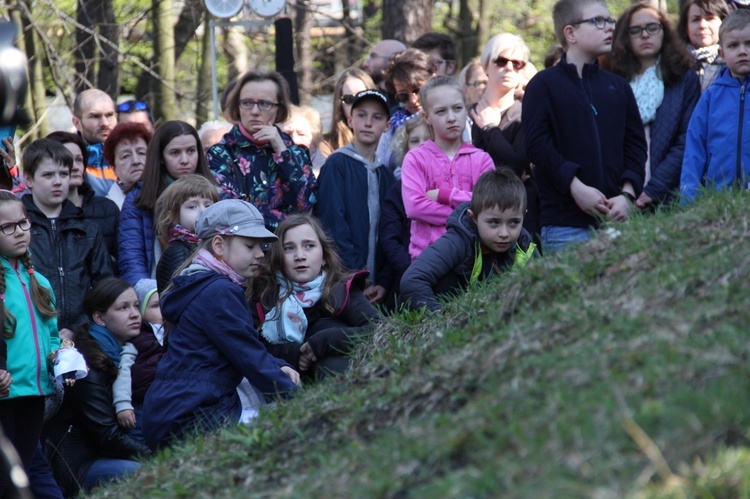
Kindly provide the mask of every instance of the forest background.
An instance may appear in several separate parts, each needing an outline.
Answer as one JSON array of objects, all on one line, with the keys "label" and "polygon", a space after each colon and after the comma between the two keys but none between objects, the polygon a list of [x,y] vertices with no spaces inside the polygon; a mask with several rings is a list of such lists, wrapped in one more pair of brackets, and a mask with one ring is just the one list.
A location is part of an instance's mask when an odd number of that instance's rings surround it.
[{"label": "forest background", "polygon": [[[25,107],[32,124],[19,131],[22,143],[53,131],[47,115],[52,103],[71,108],[76,93],[89,88],[100,88],[117,100],[127,95],[148,102],[157,120],[183,119],[199,127],[204,121],[213,119],[211,39],[209,25],[211,17],[201,0],[0,0],[0,10],[19,28],[18,47],[27,54],[30,86]],[[347,0],[332,9],[329,0],[290,0],[281,15],[293,19],[295,66],[302,104],[311,104],[316,97],[330,94],[337,77],[347,67],[360,65],[375,42],[389,37],[409,44],[430,30],[451,34],[458,44],[457,71],[480,52],[490,37],[503,31],[521,35],[532,50],[531,61],[540,69],[546,50],[555,43],[551,15],[554,0]],[[216,71],[219,91],[234,77],[250,69],[275,70],[275,28],[271,19],[264,23],[247,8],[230,20],[257,22],[215,27]],[[631,0],[609,0],[610,11],[616,17]],[[660,1],[676,22],[677,0]]]}]

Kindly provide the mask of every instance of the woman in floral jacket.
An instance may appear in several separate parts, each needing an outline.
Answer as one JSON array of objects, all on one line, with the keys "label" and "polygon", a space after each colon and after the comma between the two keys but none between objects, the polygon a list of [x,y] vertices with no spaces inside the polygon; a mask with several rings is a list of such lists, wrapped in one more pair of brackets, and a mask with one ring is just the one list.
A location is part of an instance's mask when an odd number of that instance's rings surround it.
[{"label": "woman in floral jacket", "polygon": [[238,123],[220,142],[208,150],[207,157],[210,169],[214,172],[224,197],[244,199],[255,205],[264,216],[266,226],[273,229],[291,213],[310,212],[316,200],[317,183],[313,174],[308,150],[303,146],[295,144],[290,137],[279,130],[275,125],[288,119],[290,102],[288,85],[282,76],[275,72],[261,72],[251,71],[241,76],[227,103],[231,115]]}]

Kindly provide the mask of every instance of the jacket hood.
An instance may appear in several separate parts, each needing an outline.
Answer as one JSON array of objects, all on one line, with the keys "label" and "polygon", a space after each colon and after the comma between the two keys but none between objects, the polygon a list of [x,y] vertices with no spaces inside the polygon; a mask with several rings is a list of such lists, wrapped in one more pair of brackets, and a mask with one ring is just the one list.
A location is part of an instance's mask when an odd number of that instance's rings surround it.
[{"label": "jacket hood", "polygon": [[725,66],[720,71],[716,79],[713,84],[715,84],[726,87],[740,88],[741,85],[745,84],[750,83],[750,77],[746,76],[741,83],[737,78],[732,76],[729,68]]},{"label": "jacket hood", "polygon": [[202,266],[202,270],[197,269],[198,266],[191,266],[195,271],[181,274],[173,279],[173,287],[165,295],[161,300],[161,309],[163,317],[168,321],[173,324],[177,322],[182,314],[188,307],[199,306],[206,306],[206,304],[194,304],[193,301],[210,285],[215,281],[219,279],[225,279],[227,278]]}]

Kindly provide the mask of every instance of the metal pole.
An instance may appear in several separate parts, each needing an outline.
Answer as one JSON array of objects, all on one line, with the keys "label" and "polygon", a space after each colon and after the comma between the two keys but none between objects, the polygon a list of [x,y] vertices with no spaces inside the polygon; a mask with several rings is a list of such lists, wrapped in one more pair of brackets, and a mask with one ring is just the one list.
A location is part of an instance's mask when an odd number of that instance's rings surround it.
[{"label": "metal pole", "polygon": [[211,47],[212,77],[212,94],[213,100],[214,120],[219,120],[219,103],[218,98],[217,67],[216,41],[215,38],[215,28],[216,24],[212,19],[209,23]]}]

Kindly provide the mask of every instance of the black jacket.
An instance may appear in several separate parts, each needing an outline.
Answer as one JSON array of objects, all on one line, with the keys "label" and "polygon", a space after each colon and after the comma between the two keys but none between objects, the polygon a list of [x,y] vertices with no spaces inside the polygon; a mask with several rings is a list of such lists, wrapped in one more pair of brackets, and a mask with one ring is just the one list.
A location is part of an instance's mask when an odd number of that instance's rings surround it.
[{"label": "black jacket", "polygon": [[157,264],[156,273],[157,289],[160,296],[163,296],[163,293],[171,281],[175,271],[184,263],[197,247],[197,245],[184,241],[177,240],[170,243],[163,253]]},{"label": "black jacket", "polygon": [[57,481],[66,497],[76,495],[78,488],[78,483],[82,482],[94,461],[105,458],[133,459],[140,455],[149,455],[150,451],[146,445],[131,438],[118,425],[113,405],[112,379],[99,369],[91,369],[86,377],[77,381],[73,387],[66,388],[62,406],[58,412],[45,426],[45,452],[50,461]]},{"label": "black jacket", "polygon": [[97,225],[84,219],[82,210],[66,199],[59,217],[53,221],[47,218],[35,204],[31,194],[27,194],[22,197],[22,201],[32,222],[30,247],[35,268],[49,280],[54,290],[58,314],[58,325],[59,329],[68,328],[74,330],[89,320],[81,307],[83,300],[95,282],[113,275],[109,254]]},{"label": "black jacket", "polygon": [[398,180],[388,192],[381,205],[381,209],[379,229],[379,244],[385,257],[386,264],[391,268],[390,280],[386,280],[383,284],[390,284],[385,288],[395,293],[402,275],[411,263],[411,257],[409,253],[410,231],[411,222],[406,215],[403,200],[401,186],[401,180]]},{"label": "black jacket", "polygon": [[102,236],[113,263],[113,269],[116,268],[117,254],[117,237],[119,226],[120,211],[116,203],[105,197],[95,195],[93,188],[88,183],[83,183],[78,189],[83,198],[81,209],[83,210],[85,219],[96,224]]},{"label": "black jacket", "polygon": [[523,228],[514,249],[501,253],[488,252],[478,256],[476,250],[479,239],[477,227],[467,212],[471,203],[465,202],[458,206],[447,220],[447,232],[420,254],[406,271],[401,281],[400,294],[401,300],[413,309],[425,307],[434,312],[442,309],[436,295],[458,292],[469,284],[477,257],[481,258],[481,271],[476,280],[483,280],[499,271],[509,270],[516,263],[518,250],[526,254],[535,254],[535,247],[528,232]]},{"label": "black jacket", "polygon": [[[372,325],[380,319],[380,315],[363,294],[368,273],[364,271],[355,274],[351,279],[336,286],[332,291],[330,298],[335,312],[331,313],[319,302],[309,308],[303,309],[309,322],[304,341],[309,343],[319,362],[327,356],[341,356],[349,353],[356,341],[372,331]],[[298,369],[301,344],[293,342],[281,344],[271,344],[260,335],[269,353]],[[255,317],[259,324],[264,323],[266,313],[276,304],[256,304]]]}]

